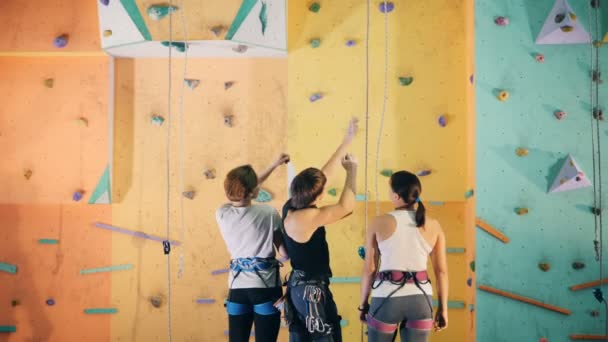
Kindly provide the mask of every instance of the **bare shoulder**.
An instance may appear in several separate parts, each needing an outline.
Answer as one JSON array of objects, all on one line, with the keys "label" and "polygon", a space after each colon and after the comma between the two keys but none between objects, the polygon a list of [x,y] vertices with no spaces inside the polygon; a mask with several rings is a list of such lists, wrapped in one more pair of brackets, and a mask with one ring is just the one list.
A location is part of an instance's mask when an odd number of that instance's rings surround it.
[{"label": "bare shoulder", "polygon": [[427,216],[426,219],[425,228],[432,232],[437,233],[442,233],[443,231],[439,221],[434,218],[430,217]]}]

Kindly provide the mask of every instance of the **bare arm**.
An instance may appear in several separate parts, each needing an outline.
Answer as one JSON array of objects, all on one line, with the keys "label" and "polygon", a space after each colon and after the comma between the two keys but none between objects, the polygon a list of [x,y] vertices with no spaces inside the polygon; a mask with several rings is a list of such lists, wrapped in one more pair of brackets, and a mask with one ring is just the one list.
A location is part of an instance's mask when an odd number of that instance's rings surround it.
[{"label": "bare arm", "polygon": [[277,250],[280,256],[281,256],[287,259],[289,258],[287,251],[285,247],[283,234],[281,230],[277,230],[279,231],[274,231],[273,236],[273,243]]},{"label": "bare arm", "polygon": [[349,126],[347,132],[343,141],[322,168],[322,171],[325,175],[328,180],[332,178],[338,168],[343,157],[347,152],[348,148],[352,142],[356,134],[358,127],[358,121],[355,117],[349,122]]},{"label": "bare arm", "polygon": [[442,313],[446,319],[446,327],[447,325],[448,293],[448,271],[446,253],[446,242],[445,235],[442,229],[439,226],[439,233],[437,241],[431,254],[431,258],[436,279],[437,285],[439,305],[437,314]]},{"label": "bare arm", "polygon": [[289,155],[283,153],[264,171],[258,176],[258,185],[260,185],[264,182],[265,182],[275,169],[279,167],[280,165],[285,164],[289,162]]},{"label": "bare arm", "polygon": [[353,156],[347,155],[342,160],[342,164],[347,171],[345,183],[340,199],[337,204],[322,207],[316,211],[316,215],[312,218],[314,227],[322,226],[333,223],[343,218],[351,213],[354,209],[355,203],[356,185],[357,163]]}]

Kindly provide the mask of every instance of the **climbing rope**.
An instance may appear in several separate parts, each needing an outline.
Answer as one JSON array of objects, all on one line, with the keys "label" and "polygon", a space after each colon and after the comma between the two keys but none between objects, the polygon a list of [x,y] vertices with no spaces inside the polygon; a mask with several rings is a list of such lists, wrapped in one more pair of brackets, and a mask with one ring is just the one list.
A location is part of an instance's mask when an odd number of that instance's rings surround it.
[{"label": "climbing rope", "polygon": [[[170,242],[170,153],[171,141],[170,137],[171,133],[171,125],[172,121],[171,112],[172,86],[172,64],[173,28],[172,11],[169,11],[169,35],[168,58],[168,93],[167,104],[168,108],[167,119],[166,154],[166,177],[167,181],[166,198],[166,240],[164,244],[164,252],[167,257],[167,305],[168,317],[167,315],[168,341],[172,342],[171,298],[171,273]],[[173,0],[169,0],[169,5],[173,8]]]},{"label": "climbing rope", "polygon": [[[365,97],[365,173],[364,185],[365,201],[364,223],[365,229],[363,236],[364,245],[365,243],[365,238],[368,227],[368,213],[369,203],[368,180],[368,158],[369,136],[369,91],[370,87],[369,76],[369,47],[370,25],[370,12],[371,0],[367,0],[366,19],[366,37],[365,74],[366,78]],[[360,321],[360,341],[364,342],[364,323]]]},{"label": "climbing rope", "polygon": [[[603,251],[602,190],[601,151],[600,113],[599,92],[599,85],[601,77],[599,45],[596,45],[596,40],[600,42],[599,21],[599,14],[600,6],[598,1],[595,7],[592,2],[588,2],[588,12],[590,43],[590,63],[591,71],[590,94],[590,112],[592,149],[593,171],[593,203],[594,226],[595,230],[594,235],[594,249],[596,260],[599,261],[599,274],[600,282],[599,289],[596,289],[595,294],[597,299],[604,302],[606,308],[608,304],[604,299],[601,291],[603,276]],[[605,336],[608,335],[608,318],[605,318]],[[605,317],[608,315],[608,309],[605,309]]]},{"label": "climbing rope", "polygon": [[[188,39],[187,30],[184,12],[184,0],[181,0],[180,5],[180,18],[182,23],[183,37],[186,48],[184,54],[182,85],[179,100],[179,149],[179,185],[180,193],[184,191],[184,154],[183,131],[184,96],[186,85],[185,79],[187,75],[188,57]],[[184,267],[185,232],[184,203],[184,196],[180,194],[180,237],[181,245],[179,259],[178,274],[178,278],[181,279],[183,275]]]}]

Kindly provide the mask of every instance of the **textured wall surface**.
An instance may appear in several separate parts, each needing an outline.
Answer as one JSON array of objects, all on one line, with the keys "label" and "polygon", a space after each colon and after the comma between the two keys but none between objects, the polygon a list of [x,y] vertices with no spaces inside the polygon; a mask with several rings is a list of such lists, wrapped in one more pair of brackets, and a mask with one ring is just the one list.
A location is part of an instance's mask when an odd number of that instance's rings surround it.
[{"label": "textured wall surface", "polygon": [[[570,333],[602,333],[604,317],[592,318],[589,311],[601,309],[591,294],[592,290],[571,292],[568,286],[599,279],[599,267],[593,250],[594,224],[589,208],[594,204],[591,188],[556,194],[546,194],[567,154],[571,154],[590,178],[593,168],[591,148],[590,99],[590,49],[588,45],[537,46],[534,41],[553,5],[553,0],[499,2],[482,0],[476,2],[477,189],[477,214],[510,237],[512,242],[505,245],[481,231],[477,235],[477,282],[533,298],[572,310],[572,316],[562,315],[479,291],[477,295],[477,333],[479,341],[531,341],[546,337],[550,341],[567,341]],[[586,2],[571,1],[579,19],[588,27]],[[494,24],[495,16],[507,16],[510,20],[510,26],[500,27]],[[507,89],[511,95],[507,102],[497,101],[496,92]],[[575,261],[586,262],[587,268],[577,271],[570,266]],[[518,157],[515,152],[520,146],[529,150],[528,157]],[[559,122],[554,116],[555,110],[564,110],[568,115]],[[544,261],[550,263],[551,269],[544,274],[537,266]],[[602,123],[601,134],[605,151],[608,128]],[[515,208],[529,207],[529,215],[517,216]],[[538,63],[534,57],[538,52],[545,55],[545,63]],[[603,170],[608,166],[604,157]]]}]

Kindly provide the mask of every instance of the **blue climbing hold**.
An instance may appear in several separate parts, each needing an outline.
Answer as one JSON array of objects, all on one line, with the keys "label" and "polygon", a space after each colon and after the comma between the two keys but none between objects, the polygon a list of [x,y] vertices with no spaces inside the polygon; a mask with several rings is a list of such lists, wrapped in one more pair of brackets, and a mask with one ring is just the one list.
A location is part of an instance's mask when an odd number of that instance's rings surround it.
[{"label": "blue climbing hold", "polygon": [[46,304],[49,306],[51,306],[55,305],[55,303],[54,299],[51,298],[51,299],[46,300]]},{"label": "blue climbing hold", "polygon": [[394,9],[394,3],[390,2],[386,2],[384,1],[380,3],[379,8],[382,13],[389,13],[393,11]]},{"label": "blue climbing hold", "polygon": [[352,47],[356,45],[356,41],[352,39],[350,39],[346,41],[346,46],[348,47]]},{"label": "blue climbing hold", "polygon": [[256,199],[257,202],[265,203],[266,202],[270,202],[272,199],[272,195],[267,191],[263,189],[260,189],[258,195]]},{"label": "blue climbing hold", "polygon": [[312,102],[315,102],[323,98],[323,95],[320,93],[314,93],[316,94],[312,94],[309,99],[311,103]]},{"label": "blue climbing hold", "polygon": [[472,285],[472,278],[468,278],[467,280],[467,284],[470,288]]},{"label": "blue climbing hold", "polygon": [[358,249],[358,254],[361,259],[365,259],[366,252],[364,246],[360,246]]},{"label": "blue climbing hold", "polygon": [[53,42],[54,46],[58,48],[64,48],[68,43],[68,39],[69,37],[66,33],[55,38]]},{"label": "blue climbing hold", "polygon": [[80,190],[78,190],[74,192],[72,199],[76,202],[80,201],[83,197],[84,193],[84,191]]},{"label": "blue climbing hold", "polygon": [[110,1],[111,0],[100,0],[100,3],[105,6],[108,6]]},{"label": "blue climbing hold", "polygon": [[447,125],[447,117],[446,119],[445,115],[440,115],[438,119],[438,123],[440,127],[446,127]]}]

